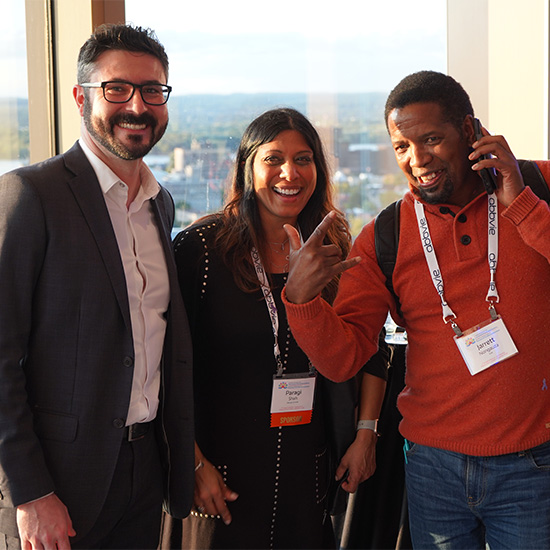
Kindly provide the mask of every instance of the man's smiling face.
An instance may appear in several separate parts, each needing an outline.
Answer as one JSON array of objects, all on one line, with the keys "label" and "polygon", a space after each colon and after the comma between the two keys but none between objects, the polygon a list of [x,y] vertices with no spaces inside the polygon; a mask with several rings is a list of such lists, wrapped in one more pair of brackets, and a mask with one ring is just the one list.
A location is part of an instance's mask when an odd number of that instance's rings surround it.
[{"label": "man's smiling face", "polygon": [[[139,90],[135,90],[133,97],[127,103],[111,103],[105,100],[102,88],[83,89],[83,103],[82,112],[85,127],[92,139],[101,151],[108,156],[112,155],[125,160],[135,160],[144,157],[164,134],[168,123],[168,114],[167,105],[150,105],[143,102]],[[118,50],[113,50],[102,53],[96,63],[96,69],[89,80],[98,82],[111,81],[123,81],[138,84],[149,83],[166,84],[166,76],[160,61],[152,55]]]},{"label": "man's smiling face", "polygon": [[480,178],[471,168],[471,163],[468,159],[470,146],[467,129],[471,122],[466,119],[462,131],[444,117],[439,103],[413,103],[402,108],[393,110],[388,117],[388,128],[398,164],[407,177],[413,193],[427,203],[434,204],[446,203],[460,205],[466,204],[471,197],[473,190],[480,187]]}]

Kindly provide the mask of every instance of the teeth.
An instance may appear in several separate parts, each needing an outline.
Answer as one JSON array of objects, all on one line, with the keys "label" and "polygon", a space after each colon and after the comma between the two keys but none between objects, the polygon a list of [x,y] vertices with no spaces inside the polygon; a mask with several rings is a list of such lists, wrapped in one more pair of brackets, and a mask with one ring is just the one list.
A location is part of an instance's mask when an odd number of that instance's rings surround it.
[{"label": "teeth", "polygon": [[301,189],[292,188],[294,189],[282,188],[274,187],[274,190],[278,193],[284,195],[295,195],[299,193]]},{"label": "teeth", "polygon": [[423,183],[427,183],[434,179],[437,175],[436,173],[430,173],[430,174],[419,177],[420,181]]},{"label": "teeth", "polygon": [[134,130],[142,130],[146,128],[146,125],[144,124],[138,124],[124,123],[120,123],[120,127],[127,129]]}]

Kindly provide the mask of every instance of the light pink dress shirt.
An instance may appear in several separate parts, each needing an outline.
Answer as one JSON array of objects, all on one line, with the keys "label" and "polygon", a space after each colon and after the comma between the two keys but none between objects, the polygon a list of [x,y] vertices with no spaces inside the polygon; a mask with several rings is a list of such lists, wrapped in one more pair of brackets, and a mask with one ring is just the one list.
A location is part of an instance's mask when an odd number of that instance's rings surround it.
[{"label": "light pink dress shirt", "polygon": [[158,410],[160,381],[160,366],[166,327],[165,313],[168,307],[170,294],[166,262],[153,212],[149,200],[157,195],[161,188],[145,162],[141,168],[141,185],[136,197],[127,209],[126,205],[128,193],[128,186],[80,140],[80,144],[96,174],[102,189],[121,255],[127,286],[135,356],[134,373],[130,403],[126,424],[130,425],[137,422],[147,422],[154,419]]}]

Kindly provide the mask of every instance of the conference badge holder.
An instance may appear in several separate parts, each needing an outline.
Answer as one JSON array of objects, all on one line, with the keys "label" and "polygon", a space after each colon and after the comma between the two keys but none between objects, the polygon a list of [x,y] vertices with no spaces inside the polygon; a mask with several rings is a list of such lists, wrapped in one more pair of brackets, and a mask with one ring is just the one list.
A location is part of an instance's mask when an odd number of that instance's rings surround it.
[{"label": "conference badge holder", "polygon": [[312,418],[316,378],[315,373],[295,373],[297,374],[278,375],[274,375],[271,408],[271,422],[270,427],[292,426],[310,423]]},{"label": "conference badge holder", "polygon": [[471,374],[474,375],[519,353],[501,317],[497,315],[495,319],[490,319],[463,332],[462,336],[454,335],[455,342]]}]

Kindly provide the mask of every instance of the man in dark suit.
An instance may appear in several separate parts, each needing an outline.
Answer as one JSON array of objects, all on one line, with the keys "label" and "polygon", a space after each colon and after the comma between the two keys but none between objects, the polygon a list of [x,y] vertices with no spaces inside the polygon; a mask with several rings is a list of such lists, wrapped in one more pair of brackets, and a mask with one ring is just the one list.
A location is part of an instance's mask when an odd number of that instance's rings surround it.
[{"label": "man in dark suit", "polygon": [[168,122],[168,60],[163,47],[151,31],[125,25],[101,26],[80,49],[77,82],[73,92],[82,120],[80,140],[66,153],[0,177],[0,548],[155,548],[159,539],[162,499],[168,511],[177,517],[186,517],[191,503],[194,474],[191,349],[187,319],[179,292],[170,239],[174,208],[169,192],[161,188],[142,159],[162,136]]}]

